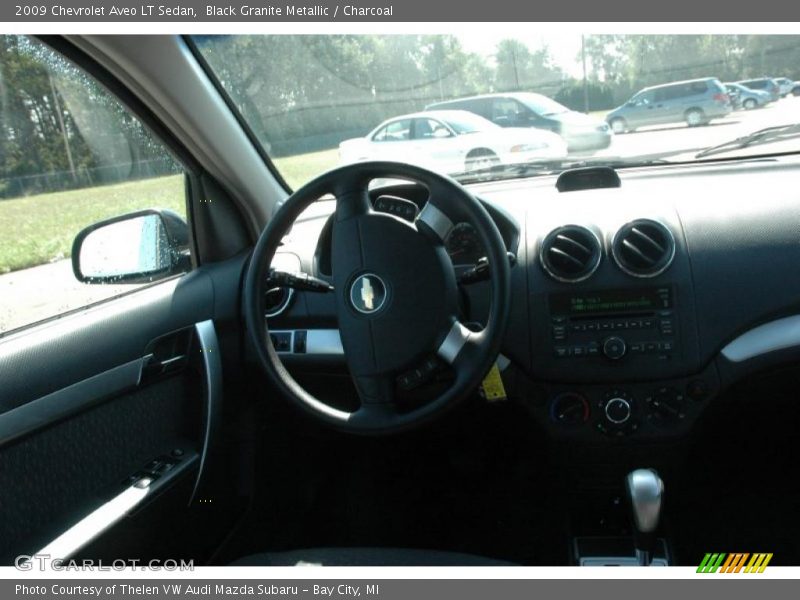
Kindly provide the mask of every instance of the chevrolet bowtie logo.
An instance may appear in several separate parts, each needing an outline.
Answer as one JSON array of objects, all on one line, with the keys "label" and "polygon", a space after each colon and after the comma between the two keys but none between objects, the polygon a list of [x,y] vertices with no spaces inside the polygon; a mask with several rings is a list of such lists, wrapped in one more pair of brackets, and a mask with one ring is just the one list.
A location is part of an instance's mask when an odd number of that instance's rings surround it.
[{"label": "chevrolet bowtie logo", "polygon": [[369,273],[357,277],[353,282],[350,288],[350,303],[357,311],[366,314],[370,314],[375,313],[381,309],[385,303],[387,296],[387,290],[383,281],[376,275]]},{"label": "chevrolet bowtie logo", "polygon": [[363,277],[361,280],[361,296],[365,309],[370,311],[374,310],[374,302],[375,296],[373,288],[369,277]]}]

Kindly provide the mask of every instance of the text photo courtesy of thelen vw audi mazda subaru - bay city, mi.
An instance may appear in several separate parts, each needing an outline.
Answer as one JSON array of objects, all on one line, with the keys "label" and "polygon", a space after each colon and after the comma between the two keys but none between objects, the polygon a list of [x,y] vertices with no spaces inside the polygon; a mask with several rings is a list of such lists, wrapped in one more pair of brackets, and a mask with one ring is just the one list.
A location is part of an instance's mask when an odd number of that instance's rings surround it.
[{"label": "text photo courtesy of thelen vw audi mazda subaru - bay city, mi", "polygon": [[796,398],[800,349],[800,194],[800,35],[586,33],[494,29],[481,33],[145,35],[0,36],[0,562],[23,569],[47,560],[187,561],[195,565],[683,565],[706,571],[800,565],[800,492],[795,477],[800,419]]}]

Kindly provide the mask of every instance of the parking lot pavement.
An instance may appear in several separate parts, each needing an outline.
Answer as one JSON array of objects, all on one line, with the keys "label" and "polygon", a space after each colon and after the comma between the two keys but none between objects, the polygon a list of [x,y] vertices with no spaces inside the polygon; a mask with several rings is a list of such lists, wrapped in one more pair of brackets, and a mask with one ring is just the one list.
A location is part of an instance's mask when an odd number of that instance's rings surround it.
[{"label": "parking lot pavement", "polygon": [[[609,148],[594,155],[623,158],[665,153],[674,155],[666,158],[691,160],[696,152],[707,147],[725,142],[765,127],[800,122],[800,97],[790,96],[764,108],[750,111],[736,111],[721,119],[714,120],[710,125],[694,128],[680,124],[642,129],[632,133],[617,135]],[[108,286],[86,285],[74,280],[69,259],[0,276],[0,334],[19,326],[134,289],[132,285]]]},{"label": "parking lot pavement", "polygon": [[136,285],[88,285],[80,282],[74,277],[70,260],[60,260],[53,263],[0,275],[0,333],[4,333],[20,326],[46,318],[135,289]]},{"label": "parking lot pavement", "polygon": [[800,97],[789,96],[764,108],[747,111],[735,111],[723,118],[713,120],[709,125],[691,128],[682,123],[664,126],[644,128],[631,133],[616,135],[612,144],[609,148],[595,154],[596,157],[608,156],[622,158],[667,153],[676,155],[681,154],[680,159],[691,160],[696,152],[705,148],[732,140],[762,128],[800,122]]}]

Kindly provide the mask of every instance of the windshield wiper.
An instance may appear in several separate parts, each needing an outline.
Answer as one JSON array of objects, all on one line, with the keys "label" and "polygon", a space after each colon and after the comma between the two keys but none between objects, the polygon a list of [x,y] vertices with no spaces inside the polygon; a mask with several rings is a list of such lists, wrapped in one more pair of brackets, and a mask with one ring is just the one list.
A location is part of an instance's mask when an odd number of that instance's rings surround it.
[{"label": "windshield wiper", "polygon": [[710,147],[696,154],[694,158],[701,158],[734,150],[800,137],[800,123],[794,123],[794,124],[768,127],[724,143]]}]

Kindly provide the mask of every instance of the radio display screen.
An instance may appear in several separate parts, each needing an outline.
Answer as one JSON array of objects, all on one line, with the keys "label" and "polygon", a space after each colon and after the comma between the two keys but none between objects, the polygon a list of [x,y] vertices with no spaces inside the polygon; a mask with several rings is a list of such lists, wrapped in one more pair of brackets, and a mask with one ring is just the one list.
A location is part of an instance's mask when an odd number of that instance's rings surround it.
[{"label": "radio display screen", "polygon": [[552,294],[549,299],[551,314],[558,315],[573,316],[641,312],[648,312],[672,308],[671,288],[666,287],[623,289],[576,293],[566,293]]}]

